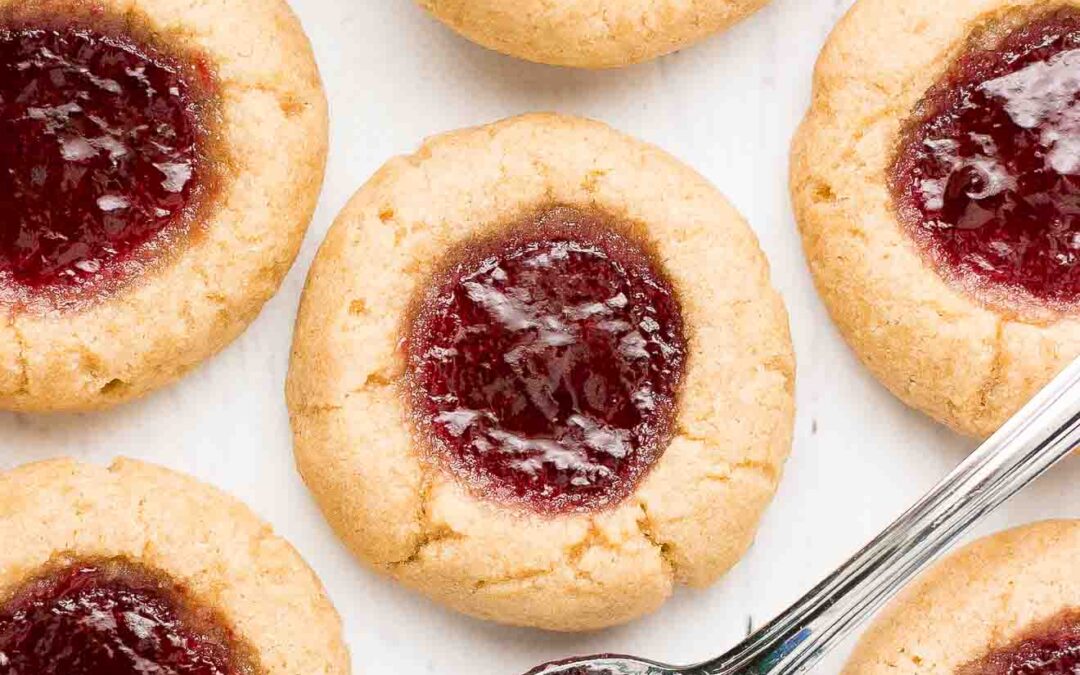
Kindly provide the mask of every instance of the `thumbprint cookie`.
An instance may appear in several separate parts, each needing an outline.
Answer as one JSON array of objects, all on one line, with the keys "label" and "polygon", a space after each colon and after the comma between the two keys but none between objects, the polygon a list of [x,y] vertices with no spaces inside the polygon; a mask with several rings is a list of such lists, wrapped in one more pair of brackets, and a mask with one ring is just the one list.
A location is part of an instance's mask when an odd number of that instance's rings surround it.
[{"label": "thumbprint cookie", "polygon": [[727,28],[764,6],[769,0],[702,0],[691,2],[675,0],[524,0],[509,4],[502,0],[419,0],[420,4],[438,19],[462,35],[485,47],[526,60],[553,65],[587,68],[611,68],[648,60],[671,53]]},{"label": "thumbprint cookie", "polygon": [[69,460],[55,460],[25,466],[0,475],[0,638],[0,672],[15,675],[145,675],[151,673],[182,675],[347,675],[349,657],[342,641],[340,622],[319,581],[295,551],[243,505],[215,489],[162,468],[122,459],[105,469]]},{"label": "thumbprint cookie", "polygon": [[166,0],[0,0],[0,307],[0,408],[29,411],[98,409],[126,401],[175,380],[226,345],[246,327],[277,288],[297,252],[320,189],[326,151],[326,107],[313,56],[298,21],[283,0],[211,0],[195,3]]},{"label": "thumbprint cookie", "polygon": [[842,332],[872,372],[903,400],[961,432],[978,437],[992,433],[1080,350],[1080,2],[1019,0],[894,1],[860,0],[834,31],[817,65],[812,107],[793,145],[792,192],[806,250],[819,290]]},{"label": "thumbprint cookie", "polygon": [[696,173],[661,151],[592,121],[555,115],[529,115],[433,138],[411,156],[391,160],[351,199],[327,236],[311,271],[298,320],[287,390],[299,469],[337,533],[360,558],[404,583],[460,611],[489,620],[565,631],[594,629],[628,621],[660,606],[678,582],[704,587],[730,568],[751,544],[760,516],[774,493],[790,446],[793,412],[793,359],[785,308],[770,284],[766,262],[749,227],[718,192]]},{"label": "thumbprint cookie", "polygon": [[1041,523],[1010,531],[976,542],[936,566],[896,600],[868,630],[842,675],[1073,675],[1080,671],[1080,571],[1075,563],[1080,555],[1080,520]]}]

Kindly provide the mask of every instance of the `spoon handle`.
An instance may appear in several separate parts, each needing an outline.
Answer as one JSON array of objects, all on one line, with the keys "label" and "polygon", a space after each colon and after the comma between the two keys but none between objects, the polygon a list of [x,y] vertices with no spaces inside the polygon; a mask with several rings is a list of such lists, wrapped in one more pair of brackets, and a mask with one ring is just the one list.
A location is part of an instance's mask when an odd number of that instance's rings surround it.
[{"label": "spoon handle", "polygon": [[699,675],[792,675],[806,670],[886,602],[975,523],[1058,462],[1080,444],[1080,362],[1078,358],[963,463],[873,541],[788,610],[723,657],[689,670]]}]

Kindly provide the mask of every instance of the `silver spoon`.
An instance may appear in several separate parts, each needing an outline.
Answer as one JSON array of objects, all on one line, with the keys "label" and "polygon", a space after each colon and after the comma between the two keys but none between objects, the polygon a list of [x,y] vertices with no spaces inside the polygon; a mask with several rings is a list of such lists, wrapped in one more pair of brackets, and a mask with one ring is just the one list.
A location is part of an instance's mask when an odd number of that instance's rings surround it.
[{"label": "silver spoon", "polygon": [[549,664],[530,671],[529,675],[793,675],[811,668],[819,659],[871,615],[974,524],[1080,446],[1080,359],[1076,360],[964,462],[873,541],[780,616],[719,658],[690,667],[673,667],[633,657],[598,656]]}]

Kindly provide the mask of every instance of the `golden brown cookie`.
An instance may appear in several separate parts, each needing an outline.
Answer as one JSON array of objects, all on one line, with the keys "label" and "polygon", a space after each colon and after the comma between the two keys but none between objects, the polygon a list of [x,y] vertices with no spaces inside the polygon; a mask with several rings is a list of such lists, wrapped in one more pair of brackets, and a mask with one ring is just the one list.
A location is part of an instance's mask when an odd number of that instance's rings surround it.
[{"label": "golden brown cookie", "polygon": [[0,230],[0,408],[31,411],[96,409],[126,401],[175,380],[238,336],[272,295],[294,259],[313,210],[322,181],[327,141],[326,105],[312,52],[297,19],[283,0],[213,0],[195,3],[172,0],[0,0],[0,199],[6,222]]},{"label": "golden brown cookie", "polygon": [[1051,675],[1073,673],[1080,664],[1080,571],[1075,563],[1080,555],[1080,520],[1046,522],[1012,530],[976,542],[935,566],[887,608],[862,638],[843,675]]},{"label": "golden brown cookie", "polygon": [[589,120],[553,115],[530,115],[435,137],[410,156],[390,160],[352,199],[328,234],[311,271],[299,316],[287,391],[300,470],[330,522],[360,559],[457,610],[490,620],[560,630],[593,629],[625,622],[659,607],[677,582],[705,587],[743,555],[777,486],[790,446],[793,412],[793,359],[784,306],[769,282],[767,265],[752,232],[724,198],[702,177],[661,151]]},{"label": "golden brown cookie", "polygon": [[440,20],[464,36],[488,48],[513,56],[540,63],[587,68],[609,68],[644,61],[673,52],[728,27],[764,6],[768,0],[531,0],[509,4],[500,0],[420,0],[420,4]]},{"label": "golden brown cookie", "polygon": [[67,459],[27,465],[0,475],[0,659],[13,672],[46,675],[136,675],[166,664],[169,671],[213,675],[345,675],[350,669],[338,617],[318,580],[294,549],[242,504],[213,488],[171,471],[130,460],[118,460],[106,470]]},{"label": "golden brown cookie", "polygon": [[1080,3],[1075,1],[995,0],[916,1],[860,0],[834,31],[817,65],[812,107],[795,140],[792,161],[792,193],[806,251],[818,287],[841,331],[873,373],[904,401],[963,433],[982,437],[991,433],[1080,351],[1080,212],[1080,133],[1076,68],[1080,53]]}]

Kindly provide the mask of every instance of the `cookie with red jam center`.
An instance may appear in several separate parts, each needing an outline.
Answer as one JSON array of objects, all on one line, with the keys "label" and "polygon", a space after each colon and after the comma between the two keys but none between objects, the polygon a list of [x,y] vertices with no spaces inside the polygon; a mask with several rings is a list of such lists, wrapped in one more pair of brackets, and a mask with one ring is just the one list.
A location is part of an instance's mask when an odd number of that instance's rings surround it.
[{"label": "cookie with red jam center", "polygon": [[1066,611],[1032,630],[1025,636],[1005,646],[997,648],[982,658],[960,669],[959,675],[1071,675],[1080,670],[1080,607]]},{"label": "cookie with red jam center", "polygon": [[845,337],[878,378],[904,401],[965,434],[984,437],[992,433],[1080,351],[1080,64],[1080,7],[1075,3],[937,3],[925,0],[897,5],[878,0],[860,0],[832,34],[816,69],[814,102],[794,142],[791,188],[805,248],[819,290]]},{"label": "cookie with red jam center", "polygon": [[0,160],[6,170],[0,173],[0,207],[10,218],[0,233],[0,280],[9,296],[40,295],[86,301],[89,294],[123,280],[183,240],[213,180],[213,167],[208,156],[216,84],[201,81],[191,58],[166,56],[153,46],[138,43],[126,34],[110,35],[74,25],[0,25]]},{"label": "cookie with red jam center", "polygon": [[1080,520],[1041,522],[992,536],[976,542],[943,560],[901,594],[867,630],[842,675],[1073,675],[1080,666],[1080,578],[1074,564],[1080,548]]},{"label": "cookie with red jam center", "polygon": [[598,215],[565,206],[544,210],[485,242],[470,242],[428,286],[407,334],[408,384],[414,418],[434,455],[480,494],[499,501],[519,502],[542,512],[601,508],[626,498],[669,442],[687,350],[677,295],[651,256]]},{"label": "cookie with red jam center", "polygon": [[0,552],[0,672],[13,675],[144,675],[151,672],[175,675],[347,675],[350,667],[338,617],[317,579],[298,554],[243,505],[211,487],[162,468],[122,459],[105,469],[69,460],[52,460],[0,473],[0,535],[6,544]]},{"label": "cookie with red jam center", "polygon": [[[111,0],[90,7],[64,0],[0,0],[0,210],[7,214],[0,228],[0,408],[30,411],[91,410],[127,401],[174,381],[239,335],[276,289],[298,249],[320,188],[326,149],[326,109],[318,73],[303,31],[283,0],[241,6],[221,0],[201,4],[198,13],[156,1],[133,10],[128,3]],[[220,31],[221,25],[244,26],[242,30]]]},{"label": "cookie with red jam center", "polygon": [[418,0],[419,4],[452,29],[483,46],[512,56],[546,64],[586,68],[607,68],[623,66],[663,56],[688,46],[712,34],[726,29],[764,6],[769,0],[710,0],[693,4],[661,3],[628,3],[617,0],[519,0],[510,13],[499,0]]},{"label": "cookie with red jam center", "polygon": [[600,628],[632,620],[660,606],[678,582],[705,587],[741,558],[774,491],[788,452],[793,409],[791,347],[784,308],[768,280],[767,267],[749,227],[712,186],[673,157],[596,122],[555,115],[530,115],[431,139],[412,157],[392,160],[351,200],[331,229],[310,273],[298,321],[287,389],[298,467],[331,524],[360,559],[458,611],[498,622],[568,631]]},{"label": "cookie with red jam center", "polygon": [[1069,306],[1080,300],[1080,7],[1055,11],[1025,23],[988,48],[972,48],[961,57],[921,105],[925,111],[911,123],[894,162],[891,179],[900,215],[910,232],[944,276],[962,287],[981,286],[987,293],[1017,293],[1049,304]]},{"label": "cookie with red jam center", "polygon": [[0,663],[12,672],[45,675],[136,675],[150,670],[187,675],[249,675],[260,671],[251,662],[245,647],[237,646],[214,612],[193,608],[185,593],[161,575],[140,565],[123,560],[91,560],[68,562],[25,584],[0,606]]}]

